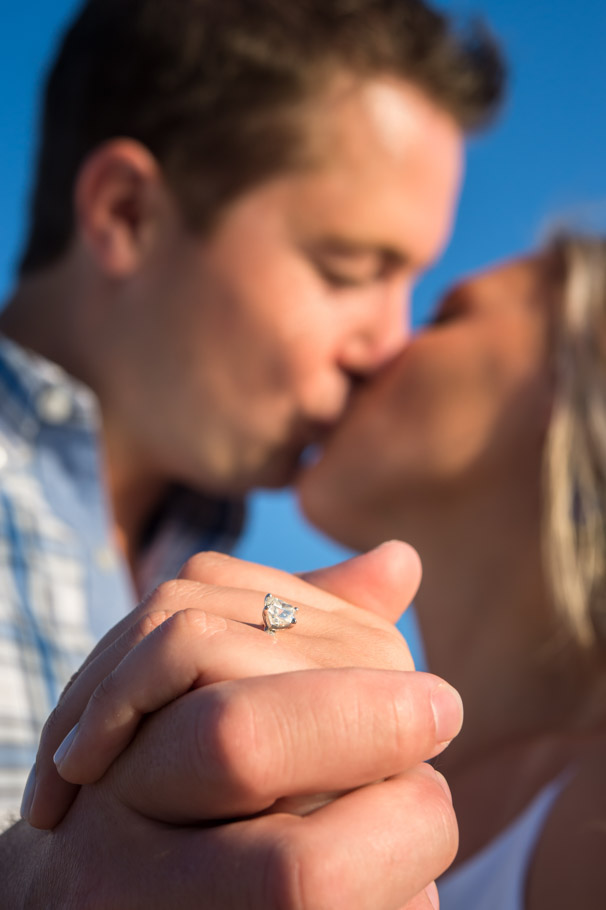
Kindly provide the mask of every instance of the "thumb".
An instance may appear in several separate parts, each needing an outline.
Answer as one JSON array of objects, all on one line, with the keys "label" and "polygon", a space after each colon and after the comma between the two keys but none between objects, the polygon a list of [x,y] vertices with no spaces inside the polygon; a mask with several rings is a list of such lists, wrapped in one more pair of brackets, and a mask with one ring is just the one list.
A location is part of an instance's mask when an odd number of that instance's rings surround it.
[{"label": "thumb", "polygon": [[419,588],[422,572],[421,561],[416,551],[410,545],[393,539],[368,552],[333,566],[312,571],[300,577],[323,590],[395,623],[408,606]]}]

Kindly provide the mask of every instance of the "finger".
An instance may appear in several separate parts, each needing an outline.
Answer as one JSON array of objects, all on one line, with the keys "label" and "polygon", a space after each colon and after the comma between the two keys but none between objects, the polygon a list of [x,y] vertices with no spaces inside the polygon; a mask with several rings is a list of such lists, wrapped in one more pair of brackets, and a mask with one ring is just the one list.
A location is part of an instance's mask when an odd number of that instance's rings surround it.
[{"label": "finger", "polygon": [[[76,792],[58,779],[52,756],[72,730],[68,764],[60,766],[63,777],[77,783],[91,782],[99,778],[119,752],[127,746],[142,715],[156,709],[196,685],[232,678],[318,666],[372,666],[410,670],[412,661],[404,640],[391,629],[371,624],[361,628],[348,616],[345,625],[339,614],[305,607],[305,622],[283,639],[277,650],[273,640],[257,632],[262,604],[259,593],[180,580],[163,584],[131,617],[133,624],[86,665],[74,679],[45,726],[36,761],[36,786],[27,817],[31,824],[45,828],[54,827],[70,806]],[[207,606],[219,614],[233,615],[255,628],[254,644],[250,636],[253,629],[198,608]],[[248,633],[248,638],[239,637],[237,646],[226,634]],[[175,619],[189,609],[197,619]],[[82,726],[82,715],[93,693],[95,694]],[[214,637],[211,647],[204,641]]]},{"label": "finger", "polygon": [[422,572],[420,559],[416,551],[408,544],[393,540],[385,543],[375,549],[334,566],[305,573],[302,577],[312,584],[344,600],[384,617],[394,623],[409,605],[418,590]]},{"label": "finger", "polygon": [[[55,763],[63,779],[80,784],[93,783],[102,776],[115,758],[127,747],[144,715],[154,712],[192,689],[220,681],[318,667],[311,659],[287,647],[277,647],[273,638],[247,626],[190,608],[176,613],[138,643],[97,687],[80,718],[76,731],[70,734],[68,751],[55,755]],[[212,638],[212,647],[205,646]]]},{"label": "finger", "polygon": [[[267,816],[250,823],[236,823],[231,844],[242,856],[243,868],[254,861],[263,872],[263,882],[252,901],[252,907],[293,906],[315,910],[385,910],[411,904],[417,910],[429,910],[430,902],[423,899],[423,889],[452,863],[457,847],[457,826],[451,802],[433,771],[425,765],[392,779],[351,792],[315,813],[299,819],[286,816]],[[210,907],[240,906],[234,893],[210,901]],[[219,856],[225,830],[216,829],[216,858],[223,867],[226,861]],[[232,887],[238,888],[232,874]]]},{"label": "finger", "polygon": [[254,590],[264,594],[270,592],[283,599],[307,604],[330,612],[358,606],[361,610],[360,622],[368,612],[387,618],[392,625],[402,612],[416,591],[420,578],[420,561],[414,549],[401,542],[392,541],[366,554],[354,557],[336,566],[299,576],[218,553],[199,553],[192,557],[180,570],[179,577],[218,587],[236,587]]},{"label": "finger", "polygon": [[156,612],[142,615],[129,625],[124,621],[114,630],[122,632],[113,640],[106,635],[107,648],[95,648],[95,658],[91,655],[79,671],[71,679],[56,707],[51,713],[43,728],[34,767],[35,785],[26,820],[35,827],[50,829],[62,819],[72,803],[78,791],[77,787],[61,778],[53,761],[53,756],[60,745],[79,720],[95,687],[112,671],[133,647],[166,619],[167,613]]},{"label": "finger", "polygon": [[[421,568],[416,562],[415,551],[407,545],[392,541],[367,554],[347,561],[334,569],[332,585],[336,588],[346,589],[343,579],[349,573],[358,580],[347,588],[347,595],[356,606],[356,599],[363,600],[362,607],[378,614],[389,598],[385,595],[387,587],[386,579],[391,579],[398,596],[398,604],[389,609],[391,621],[401,613],[403,608],[413,595],[413,590]],[[343,607],[341,595],[318,597],[315,585],[283,571],[233,558],[222,553],[208,552],[193,556],[181,569],[180,578],[203,582],[216,587],[247,587],[264,593],[272,587],[285,597],[319,606],[327,611]],[[136,609],[108,632],[98,644],[66,687],[67,692],[80,674],[110,648],[124,635],[128,635],[134,624],[152,611],[152,607],[157,612],[158,589],[143,600]],[[175,586],[174,599],[166,595],[163,599],[163,607],[169,615],[184,607],[174,581],[160,588]],[[319,570],[317,574],[309,573],[309,578],[316,578],[319,584],[326,584],[328,594],[329,584],[324,580],[327,570]],[[367,585],[363,584],[363,575],[370,575],[369,583],[373,589],[365,596]],[[374,585],[382,585],[382,592],[374,594]],[[367,568],[358,573],[358,560]]]},{"label": "finger", "polygon": [[[206,910],[265,910],[274,906],[302,910],[388,910],[398,907],[407,910],[429,910],[429,904],[420,901],[424,888],[450,864],[457,847],[457,828],[451,801],[432,769],[424,765],[389,780],[351,792],[329,806],[303,818],[283,814],[258,817],[209,828],[154,828],[151,842],[148,832],[151,821],[139,819],[139,838],[132,844],[121,833],[132,828],[128,817],[108,841],[99,840],[104,831],[93,832],[112,860],[112,876],[101,876],[102,906],[139,907],[156,910],[177,906],[182,910],[198,910],[202,903]],[[77,806],[91,825],[99,818],[98,803],[109,798],[105,782],[82,790]],[[90,866],[90,835],[76,860]]]},{"label": "finger", "polygon": [[243,816],[267,810],[280,798],[349,789],[398,773],[437,753],[459,731],[462,719],[459,695],[436,676],[412,672],[347,669],[343,670],[310,670],[215,684],[191,692],[146,719],[131,747],[115,762],[108,773],[126,805],[152,818],[178,824],[205,819]]},{"label": "finger", "polygon": [[[384,908],[411,904],[417,910],[431,908],[425,887],[449,866],[455,855],[458,843],[457,825],[448,791],[429,766],[422,765],[400,776],[350,793],[303,820],[302,829],[314,843],[314,851],[329,851],[329,837],[341,841],[331,857],[330,869],[321,869],[319,878],[300,870],[302,904],[311,906],[328,907]],[[351,870],[354,866],[360,870],[356,880],[352,881]],[[361,828],[365,828],[366,848],[360,837]],[[315,894],[323,896],[319,904],[314,904]],[[344,878],[349,878],[348,885],[343,885]]]},{"label": "finger", "polygon": [[[307,603],[313,603],[306,596],[318,597],[313,587],[300,578],[284,571],[238,559],[222,553],[210,551],[196,554],[185,563],[177,578],[205,583],[213,588],[249,588],[266,594],[272,587],[284,597]],[[157,612],[158,593],[165,592],[161,599],[168,616],[187,605],[182,604],[182,594],[177,580],[165,583],[145,597],[135,609],[106,633],[86,659],[65,688],[62,698],[83,671],[114,645],[121,636],[128,634],[133,625],[152,611]],[[326,610],[338,609],[343,605],[338,599],[324,596],[319,605]]]},{"label": "finger", "polygon": [[[234,599],[234,589],[219,589],[183,581],[170,581],[160,586],[127,617],[106,635],[71,680],[43,728],[35,764],[35,788],[28,808],[27,821],[34,826],[47,829],[55,827],[68,810],[78,790],[58,774],[53,758],[55,752],[78,723],[93,693],[102,694],[104,686],[124,658],[142,641],[172,615],[191,606],[196,607],[211,597],[214,605],[228,611],[229,605]],[[227,627],[224,617],[208,613],[205,618],[204,635],[198,638],[209,637]],[[91,744],[93,751],[89,761],[94,761],[94,751],[99,750],[97,767],[104,765],[103,737],[112,731],[98,726],[99,737]],[[229,662],[229,672],[235,672],[235,660]],[[92,772],[85,775],[87,779],[96,779]],[[215,674],[217,679],[224,679],[225,675]],[[157,686],[160,678],[154,675],[154,681]],[[184,684],[183,692],[187,691],[189,684]],[[108,682],[108,693],[113,689]],[[179,659],[178,667],[183,668]],[[153,664],[149,668],[153,674]]]},{"label": "finger", "polygon": [[[91,783],[99,779],[132,738],[143,715],[153,712],[193,688],[222,680],[341,664],[403,669],[411,668],[409,654],[401,639],[386,652],[385,646],[374,655],[372,632],[355,635],[355,629],[342,624],[332,633],[333,615],[307,607],[302,631],[284,636],[276,648],[276,639],[260,633],[258,629],[209,614],[192,606],[173,615],[145,636],[140,633],[141,623],[115,643],[107,660],[101,655],[76,681],[64,700],[63,715],[75,704],[71,717],[81,712],[77,730],[72,729],[54,759],[63,779],[80,784]],[[182,580],[178,589],[188,591],[187,601],[181,594],[180,603],[206,603],[209,587]],[[211,589],[218,594],[238,595],[240,602],[251,601],[250,610],[259,611],[259,595],[255,592],[237,592],[233,589]],[[100,671],[108,673],[97,685],[83,713],[81,707]],[[40,819],[40,791],[30,816]],[[129,651],[122,642],[132,642],[137,634],[140,640]],[[121,661],[112,669],[114,655],[123,655]],[[341,636],[338,651],[333,645],[337,633]],[[156,611],[154,619],[165,614]],[[219,608],[215,597],[212,607]]]},{"label": "finger", "polygon": [[[235,588],[253,591],[264,597],[267,593],[271,593],[288,602],[309,605],[327,612],[342,611],[345,605],[341,599],[320,590],[300,577],[281,570],[238,559],[222,553],[205,552],[196,554],[187,561],[179,572],[178,578],[203,584],[213,590],[222,590],[229,591]],[[249,617],[237,617],[247,622]]]}]

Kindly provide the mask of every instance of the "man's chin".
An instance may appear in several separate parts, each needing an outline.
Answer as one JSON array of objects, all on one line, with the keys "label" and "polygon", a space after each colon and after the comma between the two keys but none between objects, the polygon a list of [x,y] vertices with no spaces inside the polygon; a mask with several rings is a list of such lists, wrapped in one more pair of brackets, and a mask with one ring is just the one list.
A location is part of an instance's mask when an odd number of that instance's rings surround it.
[{"label": "man's chin", "polygon": [[222,495],[241,496],[260,488],[271,490],[283,488],[297,483],[300,476],[306,472],[318,459],[320,450],[317,444],[305,446],[291,446],[264,453],[265,457],[234,464],[222,474],[217,470],[213,485],[215,491]]}]

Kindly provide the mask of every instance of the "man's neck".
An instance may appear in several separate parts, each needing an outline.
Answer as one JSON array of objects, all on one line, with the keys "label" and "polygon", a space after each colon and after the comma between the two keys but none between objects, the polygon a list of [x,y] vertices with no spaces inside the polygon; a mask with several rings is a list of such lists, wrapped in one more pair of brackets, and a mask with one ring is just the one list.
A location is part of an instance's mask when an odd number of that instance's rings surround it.
[{"label": "man's neck", "polygon": [[138,457],[135,449],[129,446],[123,435],[116,432],[109,420],[104,423],[104,454],[107,467],[108,491],[113,513],[115,535],[118,546],[124,555],[136,583],[136,569],[141,543],[150,519],[158,508],[166,494],[169,486],[168,482],[158,474],[142,469],[143,459]]},{"label": "man's neck", "polygon": [[[77,267],[68,261],[27,278],[21,282],[0,314],[0,332],[23,347],[31,350],[60,366],[69,374],[90,387],[99,396],[94,369],[95,354],[89,343],[94,333],[88,329],[84,303],[90,311],[91,301],[81,299],[85,292],[78,280]],[[114,537],[134,574],[140,540],[148,521],[166,492],[168,483],[144,468],[144,460],[129,441],[112,423],[111,416],[104,412],[103,402],[100,402],[103,417],[102,434],[104,471],[114,522]]]},{"label": "man's neck", "polygon": [[41,272],[27,277],[22,280],[0,313],[0,332],[24,347],[34,351],[60,366],[77,379],[89,384],[86,372],[87,352],[83,350],[85,329],[83,308],[79,306],[80,292],[77,275],[72,265],[62,262]]}]

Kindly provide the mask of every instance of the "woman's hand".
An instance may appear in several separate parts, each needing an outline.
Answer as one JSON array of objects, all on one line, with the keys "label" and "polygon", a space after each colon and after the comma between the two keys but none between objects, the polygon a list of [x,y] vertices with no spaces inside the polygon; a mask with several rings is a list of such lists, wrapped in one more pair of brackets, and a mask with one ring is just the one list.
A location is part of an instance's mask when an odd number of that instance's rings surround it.
[{"label": "woman's hand", "polygon": [[[338,566],[300,577],[216,554],[202,554],[189,561],[178,579],[163,585],[105,637],[67,689],[42,734],[36,767],[36,790],[26,814],[31,823],[42,828],[56,825],[71,803],[76,791],[72,784],[94,783],[131,742],[143,717],[190,691],[221,682],[260,675],[253,697],[272,709],[266,716],[280,718],[285,732],[296,719],[295,679],[318,680],[294,674],[277,689],[270,675],[342,667],[354,667],[406,672],[405,697],[400,703],[410,748],[394,748],[394,774],[440,752],[461,726],[457,696],[444,682],[428,674],[411,673],[413,662],[404,640],[392,624],[415,593],[420,577],[419,557],[406,545],[393,542]],[[299,796],[318,792],[319,782],[305,777],[303,766],[292,769],[296,786],[264,793],[264,805],[250,805],[236,798],[229,805],[209,803],[209,793],[185,810],[166,801],[155,818],[184,821],[184,810],[191,820],[241,815],[286,805],[278,799],[288,793],[290,812]],[[333,744],[334,775],[323,769],[324,786],[341,790],[339,772],[353,745],[338,727],[350,719],[325,715],[319,694],[310,739],[310,749],[319,736]],[[298,624],[271,637],[262,631],[260,624],[264,595],[269,591],[299,607]],[[451,702],[451,709],[443,711],[444,729],[427,731],[426,712],[432,701]],[[365,744],[372,749],[380,706],[375,691],[367,707]],[[363,750],[357,751],[361,766],[348,785],[367,782]],[[271,735],[264,731],[270,748],[267,761],[281,758]],[[306,811],[326,801],[326,797],[305,798]],[[248,700],[236,723],[245,723],[244,713],[250,710],[251,688],[246,689]],[[242,777],[255,773],[243,756]],[[64,740],[57,758],[60,778],[51,757]]]}]

